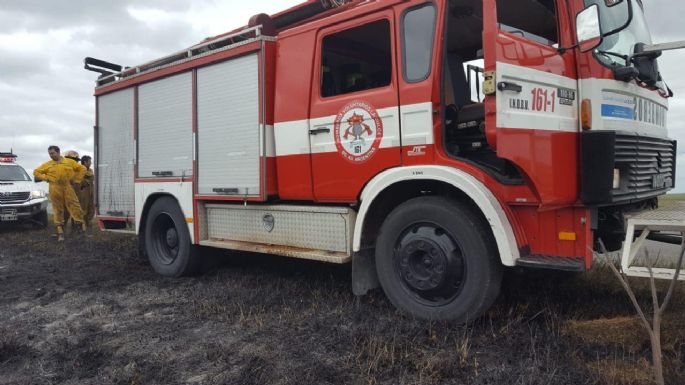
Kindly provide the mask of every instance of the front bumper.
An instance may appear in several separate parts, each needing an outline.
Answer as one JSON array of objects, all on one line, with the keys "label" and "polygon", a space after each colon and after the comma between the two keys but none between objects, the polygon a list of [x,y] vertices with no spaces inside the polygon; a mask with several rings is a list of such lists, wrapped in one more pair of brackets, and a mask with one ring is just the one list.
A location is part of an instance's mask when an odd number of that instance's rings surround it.
[{"label": "front bumper", "polygon": [[22,203],[12,204],[0,204],[0,222],[7,222],[28,220],[43,211],[46,211],[48,206],[48,198],[41,198],[37,199],[33,199]]}]

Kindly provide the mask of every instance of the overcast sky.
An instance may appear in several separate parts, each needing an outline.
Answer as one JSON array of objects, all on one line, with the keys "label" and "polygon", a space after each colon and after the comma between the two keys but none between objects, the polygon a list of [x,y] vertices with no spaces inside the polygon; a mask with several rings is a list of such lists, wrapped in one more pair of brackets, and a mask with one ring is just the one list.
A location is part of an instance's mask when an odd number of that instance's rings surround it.
[{"label": "overcast sky", "polygon": [[[136,65],[187,47],[204,39],[246,24],[250,16],[259,13],[274,13],[300,2],[296,0],[273,1],[259,0],[242,1],[227,0],[0,0],[0,151],[12,149],[20,156],[19,161],[29,171],[47,159],[46,147],[54,143],[64,150],[75,149],[81,154],[93,154],[94,99],[92,95],[97,74],[83,70],[83,57],[90,56],[125,65]],[[660,60],[661,72],[677,96],[670,100],[669,124],[671,137],[680,139],[678,166],[677,191],[685,191],[685,78],[680,71],[685,63],[685,50],[666,52]],[[681,19],[685,11],[685,1],[661,0],[644,0],[647,18],[650,23],[654,42],[685,40],[685,31]]]}]

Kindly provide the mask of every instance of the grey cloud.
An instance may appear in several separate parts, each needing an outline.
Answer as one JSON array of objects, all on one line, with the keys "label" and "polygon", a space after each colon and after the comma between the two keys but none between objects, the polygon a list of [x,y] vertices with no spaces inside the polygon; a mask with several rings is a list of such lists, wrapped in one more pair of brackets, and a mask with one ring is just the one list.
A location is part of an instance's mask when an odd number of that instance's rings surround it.
[{"label": "grey cloud", "polygon": [[0,81],[4,81],[16,79],[24,79],[42,70],[47,57],[45,54],[37,53],[11,53],[0,50],[0,57],[2,57],[2,61],[0,61]]},{"label": "grey cloud", "polygon": [[156,26],[154,30],[139,23],[125,26],[113,26],[107,29],[98,29],[91,33],[83,32],[79,37],[92,42],[94,51],[109,52],[116,52],[120,55],[127,55],[121,60],[127,60],[126,65],[141,64],[132,60],[150,60],[182,49],[193,44],[199,40],[199,36],[193,33],[191,24],[180,22],[174,22]]},{"label": "grey cloud", "polygon": [[[72,0],[24,0],[20,1],[4,1],[0,10],[0,20],[10,20],[14,22],[3,24],[0,28],[0,32],[7,32],[27,30],[35,32],[42,32],[50,30],[81,25],[93,25],[97,26],[124,25],[133,20],[126,10],[128,6],[141,6],[142,2],[133,0],[112,1]],[[191,2],[186,0],[146,0],[143,5],[147,8],[151,8],[177,12],[183,12],[189,9]]]},{"label": "grey cloud", "polygon": [[685,40],[685,33],[683,32],[682,23],[683,6],[681,1],[665,0],[652,0],[650,1],[643,1],[644,5],[645,13],[653,39],[655,43],[660,43],[677,40]]},{"label": "grey cloud", "polygon": [[186,0],[136,2],[132,1],[28,1],[4,2],[0,10],[0,35],[28,31],[49,38],[50,34],[67,31],[72,34],[68,42],[45,47],[34,52],[24,50],[10,51],[0,50],[0,119],[0,151],[13,147],[15,152],[20,155],[20,163],[30,170],[47,160],[46,147],[54,143],[65,150],[74,149],[83,154],[93,154],[94,99],[93,94],[97,74],[83,70],[83,57],[90,56],[127,65],[136,65],[184,48],[204,38],[189,23],[179,20],[155,23],[154,29],[129,15],[126,8],[132,5],[143,8],[161,9],[173,12],[183,12],[190,7],[191,2]]}]

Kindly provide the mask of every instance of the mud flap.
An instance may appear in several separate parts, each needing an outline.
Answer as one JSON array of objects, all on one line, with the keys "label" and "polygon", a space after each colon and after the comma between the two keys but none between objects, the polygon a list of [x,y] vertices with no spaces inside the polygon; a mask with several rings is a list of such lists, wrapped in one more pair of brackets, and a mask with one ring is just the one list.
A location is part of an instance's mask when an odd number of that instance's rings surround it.
[{"label": "mud flap", "polygon": [[371,290],[379,287],[380,285],[376,270],[375,258],[373,249],[366,249],[353,254],[352,259],[352,284],[353,294],[357,296],[362,296],[367,294]]}]

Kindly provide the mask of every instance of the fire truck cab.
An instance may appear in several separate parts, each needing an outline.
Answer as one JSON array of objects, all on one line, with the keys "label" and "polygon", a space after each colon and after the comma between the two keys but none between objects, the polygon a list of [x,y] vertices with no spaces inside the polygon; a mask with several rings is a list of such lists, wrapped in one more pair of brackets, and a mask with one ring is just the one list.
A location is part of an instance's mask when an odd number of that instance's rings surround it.
[{"label": "fire truck cab", "polygon": [[625,237],[624,214],[657,207],[657,197],[674,186],[676,143],[666,135],[667,98],[672,95],[659,74],[640,0],[457,0],[309,1],[278,14],[254,16],[247,27],[205,41],[167,57],[129,69],[87,57],[86,67],[102,73],[97,83],[96,144],[98,219],[103,230],[135,230],[152,265],[160,274],[178,276],[196,271],[199,245],[269,253],[353,265],[353,289],[358,295],[380,284],[391,302],[403,311],[422,318],[465,321],[481,315],[498,295],[503,268],[517,266],[583,271],[592,265],[592,246],[599,237],[614,251]]}]

